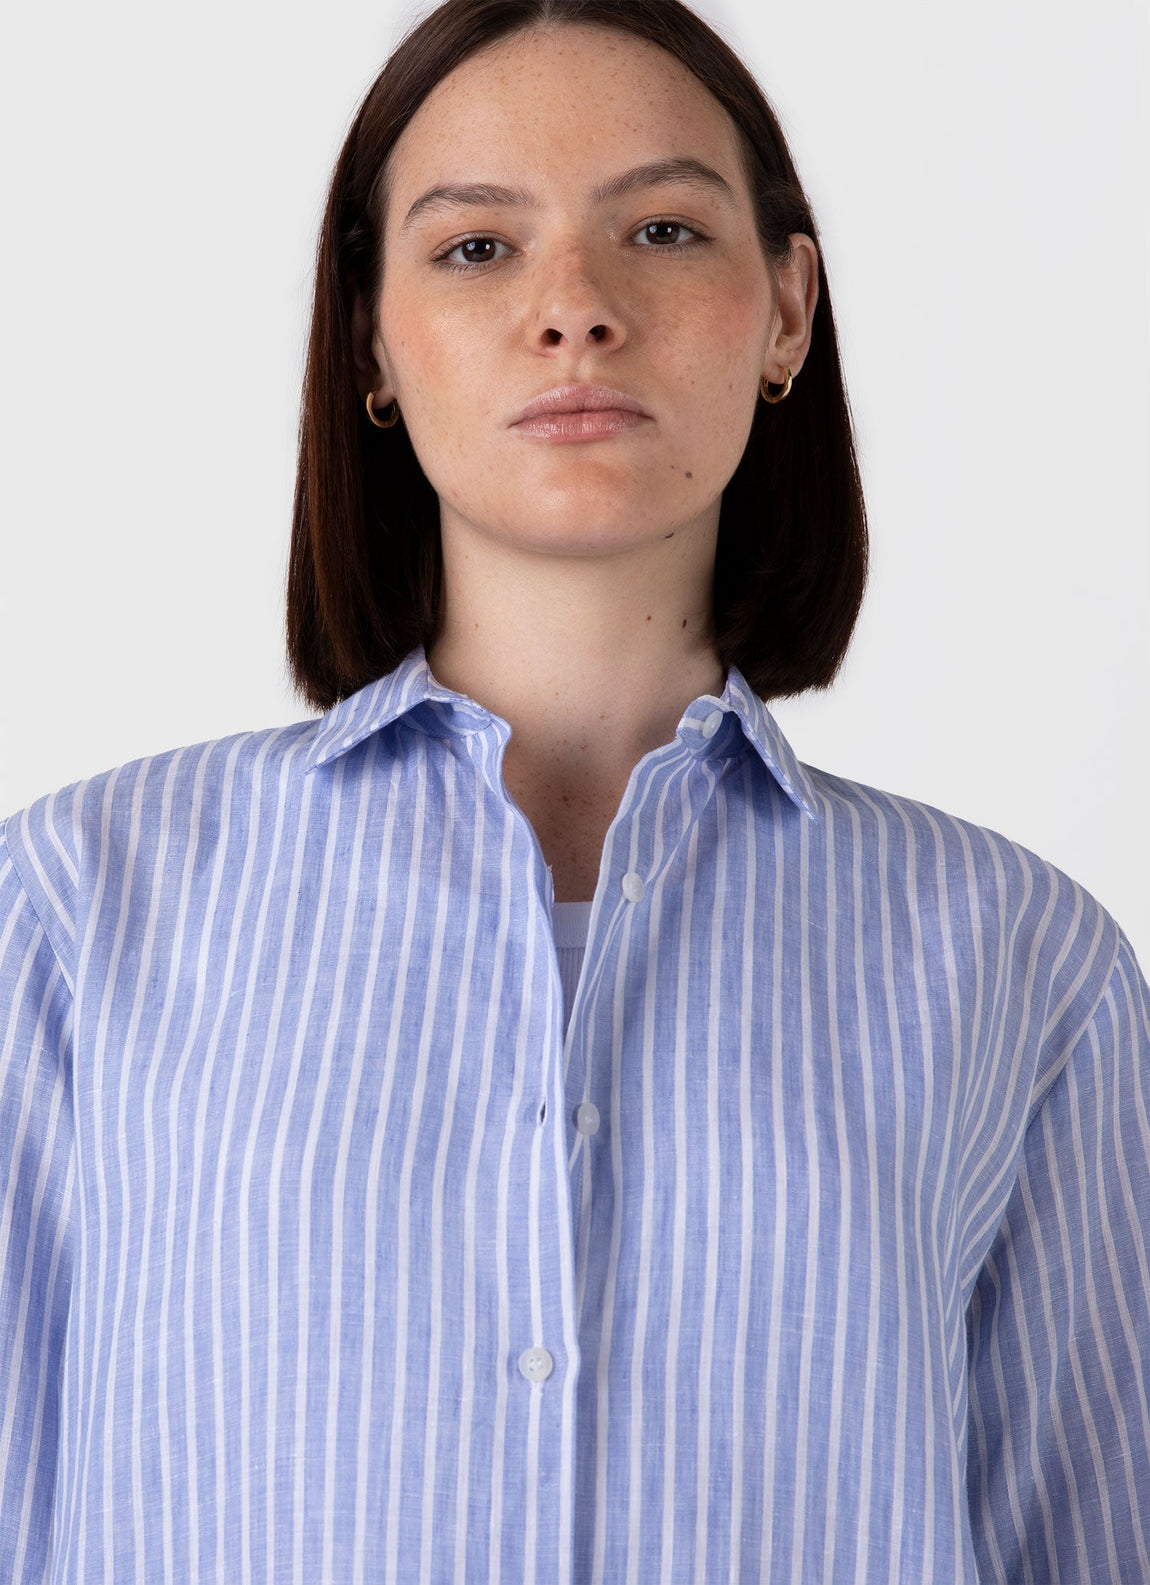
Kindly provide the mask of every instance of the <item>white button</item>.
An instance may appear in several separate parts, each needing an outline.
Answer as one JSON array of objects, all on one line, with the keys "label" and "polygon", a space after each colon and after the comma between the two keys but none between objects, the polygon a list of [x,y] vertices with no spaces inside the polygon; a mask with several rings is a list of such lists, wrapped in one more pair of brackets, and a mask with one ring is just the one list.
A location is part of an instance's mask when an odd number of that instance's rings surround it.
[{"label": "white button", "polygon": [[600,1126],[600,1114],[598,1109],[593,1103],[585,1102],[578,1107],[576,1114],[576,1125],[578,1130],[585,1135],[591,1135],[596,1134]]},{"label": "white button", "polygon": [[622,880],[622,887],[624,894],[629,901],[636,902],[640,901],[644,894],[644,884],[642,879],[635,871],[626,872]]},{"label": "white button", "polygon": [[723,711],[716,709],[707,716],[702,725],[701,731],[703,736],[708,739],[712,738],[718,731],[723,721]]},{"label": "white button", "polygon": [[548,1351],[541,1347],[533,1347],[524,1351],[519,1358],[519,1367],[523,1375],[532,1382],[542,1382],[551,1374],[553,1367],[553,1359]]}]

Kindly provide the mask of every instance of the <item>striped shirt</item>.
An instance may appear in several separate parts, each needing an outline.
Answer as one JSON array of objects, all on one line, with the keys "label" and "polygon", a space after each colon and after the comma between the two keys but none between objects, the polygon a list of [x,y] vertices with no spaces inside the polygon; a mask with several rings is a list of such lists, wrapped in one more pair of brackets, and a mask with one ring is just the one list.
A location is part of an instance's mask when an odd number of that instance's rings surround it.
[{"label": "striped shirt", "polygon": [[[321,717],[184,747],[128,763],[39,798],[0,828],[0,1579],[22,1583],[617,1585],[698,1583],[1150,1580],[1150,993],[1121,928],[1078,883],[1007,838],[927,806],[802,764],[739,671],[684,710],[674,737],[636,764],[605,840],[593,901],[557,948],[551,878],[536,835],[501,779],[508,722],[435,681],[422,650]],[[559,952],[578,954],[565,998]]]}]

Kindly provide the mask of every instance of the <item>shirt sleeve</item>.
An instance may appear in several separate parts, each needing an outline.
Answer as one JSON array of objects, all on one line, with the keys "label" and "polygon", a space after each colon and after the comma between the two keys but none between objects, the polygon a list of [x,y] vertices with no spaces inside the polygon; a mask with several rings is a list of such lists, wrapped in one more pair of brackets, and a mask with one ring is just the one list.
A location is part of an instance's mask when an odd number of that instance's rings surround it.
[{"label": "shirt sleeve", "polygon": [[73,1181],[73,1125],[71,1075],[72,997],[61,966],[15,869],[0,820],[0,1580],[26,1585],[48,1581],[51,1568],[51,1536],[56,1476],[59,1380],[70,1288],[72,1247],[70,1212]]},{"label": "shirt sleeve", "polygon": [[1125,935],[1118,931],[1119,951],[1101,999],[1029,1124],[1014,1190],[968,1307],[968,1497],[980,1579],[1117,1585],[1150,1578],[1150,1039],[1150,992]]}]

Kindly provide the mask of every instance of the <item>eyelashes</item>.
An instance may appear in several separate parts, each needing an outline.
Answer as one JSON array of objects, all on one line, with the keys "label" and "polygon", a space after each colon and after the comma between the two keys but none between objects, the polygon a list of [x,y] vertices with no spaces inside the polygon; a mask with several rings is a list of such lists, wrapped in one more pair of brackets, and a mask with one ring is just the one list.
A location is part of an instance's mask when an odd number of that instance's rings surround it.
[{"label": "eyelashes", "polygon": [[[434,256],[433,262],[455,273],[478,273],[487,265],[500,261],[495,257],[456,260],[451,257],[460,250],[479,244],[506,247],[510,246],[487,233],[475,233],[461,239]],[[669,217],[660,217],[647,222],[632,233],[632,237],[664,228],[689,233],[691,240],[674,242],[648,240],[639,247],[645,251],[679,254],[709,239],[698,228]]]},{"label": "eyelashes", "polygon": [[498,262],[494,258],[482,259],[472,258],[460,261],[452,260],[451,255],[460,249],[469,247],[475,244],[486,244],[498,247],[508,245],[495,238],[476,234],[452,245],[446,252],[435,255],[435,262],[443,264],[450,269],[456,271],[466,271],[493,262]]}]

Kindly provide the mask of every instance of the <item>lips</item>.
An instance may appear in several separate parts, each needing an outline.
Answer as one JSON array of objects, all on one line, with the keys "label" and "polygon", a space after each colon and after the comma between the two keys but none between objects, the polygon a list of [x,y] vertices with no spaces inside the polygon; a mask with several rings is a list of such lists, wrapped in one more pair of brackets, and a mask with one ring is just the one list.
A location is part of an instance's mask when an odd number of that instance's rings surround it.
[{"label": "lips", "polygon": [[636,399],[617,389],[599,385],[582,384],[557,387],[534,398],[511,421],[513,426],[538,418],[546,418],[561,414],[616,411],[632,413],[647,418],[651,416]]}]

